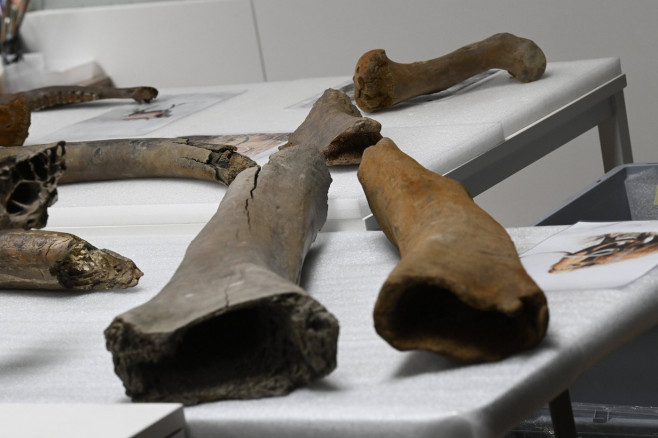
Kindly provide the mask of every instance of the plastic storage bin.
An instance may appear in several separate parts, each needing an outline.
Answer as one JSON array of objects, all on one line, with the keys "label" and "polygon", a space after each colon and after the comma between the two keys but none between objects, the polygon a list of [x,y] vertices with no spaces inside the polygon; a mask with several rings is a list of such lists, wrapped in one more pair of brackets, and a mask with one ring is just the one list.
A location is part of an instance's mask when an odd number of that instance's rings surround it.
[{"label": "plastic storage bin", "polygon": [[629,164],[616,167],[607,173],[593,184],[538,221],[535,225],[570,225],[580,221],[590,221],[607,222],[634,220],[658,220],[658,164]]}]

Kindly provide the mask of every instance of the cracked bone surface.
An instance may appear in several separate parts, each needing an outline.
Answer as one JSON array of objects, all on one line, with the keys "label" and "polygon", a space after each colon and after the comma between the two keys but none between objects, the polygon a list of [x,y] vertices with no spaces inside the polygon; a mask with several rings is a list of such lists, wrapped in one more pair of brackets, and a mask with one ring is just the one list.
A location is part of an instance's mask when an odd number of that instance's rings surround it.
[{"label": "cracked bone surface", "polygon": [[288,143],[282,146],[281,149],[295,145],[317,145],[325,156],[327,165],[343,165],[356,164],[360,162],[362,153],[365,148],[376,143],[383,136],[380,134],[381,124],[375,120],[362,116],[358,109],[352,103],[350,99],[343,91],[328,88],[315,103],[303,123],[289,136]]},{"label": "cracked bone surface", "polygon": [[183,138],[146,138],[142,139],[125,139],[82,142],[70,142],[66,144],[66,170],[60,182],[66,183],[138,178],[163,177],[191,178],[219,182],[228,186],[239,173],[245,169],[257,165],[251,159],[237,152],[235,146],[210,144],[191,141]]},{"label": "cracked bone surface", "polygon": [[389,240],[400,250],[400,261],[387,278],[379,293],[374,310],[374,322],[377,333],[395,348],[402,350],[418,349],[443,354],[455,360],[467,362],[494,361],[538,344],[544,336],[548,325],[548,309],[545,295],[523,268],[515,248],[505,229],[476,204],[462,185],[457,181],[429,171],[403,152],[387,137],[366,150],[357,173],[372,211]]},{"label": "cracked bone surface", "polygon": [[65,151],[63,142],[45,145],[0,148],[0,228],[43,228],[46,224],[48,215],[47,208],[57,200],[57,184],[64,170]]},{"label": "cracked bone surface", "polygon": [[121,289],[135,286],[142,274],[133,261],[109,250],[96,248],[88,242],[76,236],[67,233],[39,230],[6,230],[0,230],[0,288],[7,289],[87,290]]},{"label": "cracked bone surface", "polygon": [[544,73],[546,66],[546,59],[544,53],[533,41],[507,33],[498,33],[486,39],[460,48],[446,55],[430,60],[405,64],[391,61],[383,49],[377,49],[367,52],[358,60],[353,78],[356,104],[364,111],[372,112],[386,108],[415,97],[442,91],[475,75],[491,69],[504,69],[521,82],[530,82],[539,79]]},{"label": "cracked bone surface", "polygon": [[116,88],[112,87],[56,86],[50,86],[12,94],[0,95],[0,146],[17,146],[22,145],[27,137],[31,119],[31,112],[62,105],[85,102],[102,99],[116,98],[121,99],[132,99],[139,103],[149,102],[156,97],[158,93],[157,89],[150,87]]},{"label": "cracked bone surface", "polygon": [[245,399],[286,394],[295,388],[328,374],[336,367],[338,323],[332,315],[298,285],[303,262],[311,244],[326,219],[328,189],[331,179],[322,154],[315,147],[295,146],[276,152],[263,167],[244,170],[229,187],[215,214],[190,244],[182,261],[168,284],[151,300],[116,317],[105,332],[107,347],[112,353],[115,371],[123,382],[127,394],[135,401],[159,401],[180,402],[188,405],[223,399]]}]

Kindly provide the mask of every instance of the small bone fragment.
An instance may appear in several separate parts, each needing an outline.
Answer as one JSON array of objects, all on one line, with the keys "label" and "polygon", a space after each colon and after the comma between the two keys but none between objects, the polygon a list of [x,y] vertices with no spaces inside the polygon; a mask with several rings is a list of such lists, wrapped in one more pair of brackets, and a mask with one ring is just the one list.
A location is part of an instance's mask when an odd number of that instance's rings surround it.
[{"label": "small bone fragment", "polygon": [[61,105],[113,98],[133,99],[139,103],[149,102],[156,97],[158,93],[157,89],[150,87],[121,88],[105,87],[59,86],[52,86],[11,94],[0,95],[0,146],[21,146],[27,137],[31,119],[31,112]]},{"label": "small bone fragment", "polygon": [[66,233],[38,230],[6,230],[0,230],[0,289],[89,290],[129,288],[136,285],[142,273],[131,260],[111,251],[97,248],[79,237]]},{"label": "small bone fragment", "polygon": [[376,143],[382,137],[380,133],[381,127],[380,123],[372,119],[362,116],[358,109],[352,104],[350,98],[342,91],[328,88],[315,103],[304,121],[290,136],[287,144],[282,146],[281,149],[295,145],[317,145],[325,156],[327,165],[340,165],[359,164],[364,148]]},{"label": "small bone fragment", "polygon": [[57,200],[57,184],[64,170],[64,143],[60,142],[46,145],[0,148],[0,229],[9,228],[40,228],[46,225],[48,215],[47,208]]},{"label": "small bone fragment", "polygon": [[26,98],[22,95],[11,95],[9,96],[2,96],[2,100],[0,103],[0,146],[14,146],[23,144],[28,135],[29,127],[31,123],[31,112]]},{"label": "small bone fragment", "polygon": [[374,310],[375,329],[382,338],[399,350],[420,349],[443,354],[453,359],[466,362],[494,361],[538,344],[545,334],[548,322],[548,308],[544,294],[522,267],[514,245],[503,227],[476,205],[460,183],[429,171],[398,149],[390,139],[385,138],[364,152],[358,175],[372,211],[389,240],[399,248],[401,259],[382,286]]},{"label": "small bone fragment", "polygon": [[394,62],[388,59],[384,50],[378,49],[367,52],[357,62],[353,78],[356,104],[364,111],[371,112],[387,108],[401,102],[418,96],[442,91],[475,75],[494,68],[504,69],[521,82],[530,82],[539,79],[544,73],[546,66],[546,59],[544,53],[533,41],[515,36],[509,33],[498,33],[486,39],[463,47],[441,57],[430,60],[406,64]]},{"label": "small bone fragment", "polygon": [[66,170],[60,182],[67,183],[136,178],[169,177],[198,179],[219,182],[228,186],[242,170],[257,165],[251,159],[237,152],[235,146],[210,144],[191,141],[183,138],[146,138],[136,139],[103,140],[86,142],[70,142],[66,144]]},{"label": "small bone fragment", "polygon": [[112,353],[116,373],[123,381],[127,394],[135,401],[162,401],[194,404],[223,399],[246,399],[285,394],[296,388],[331,372],[336,365],[337,321],[326,309],[298,286],[302,264],[309,248],[326,219],[328,188],[331,180],[322,155],[315,147],[297,146],[274,153],[267,165],[243,170],[229,187],[216,213],[190,245],[177,271],[161,292],[148,302],[118,316],[105,331],[107,347]]}]

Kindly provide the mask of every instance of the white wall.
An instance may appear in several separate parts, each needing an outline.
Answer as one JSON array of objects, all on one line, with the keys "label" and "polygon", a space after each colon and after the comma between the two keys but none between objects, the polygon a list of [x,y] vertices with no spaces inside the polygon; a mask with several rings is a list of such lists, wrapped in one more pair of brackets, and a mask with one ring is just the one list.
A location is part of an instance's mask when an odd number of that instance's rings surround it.
[{"label": "white wall", "polygon": [[[255,56],[262,60],[261,78],[272,81],[318,76],[351,75],[357,59],[363,52],[375,48],[384,48],[392,59],[403,63],[440,56],[467,43],[482,39],[496,32],[507,31],[532,39],[543,48],[550,62],[602,57],[619,56],[630,86],[625,91],[635,162],[658,162],[658,150],[654,139],[657,128],[654,105],[658,100],[658,90],[654,76],[658,69],[657,44],[658,2],[651,0],[551,0],[363,0],[233,0],[243,4],[241,20],[244,30],[221,31],[226,17],[219,16],[186,25],[196,32],[176,32],[176,39],[190,39],[188,47],[200,47],[183,63],[172,63],[167,75],[167,84],[203,84],[213,81],[194,59],[210,53],[220,57],[223,51],[234,53],[237,46],[250,60]],[[506,226],[527,225],[577,191],[593,182],[603,172],[596,131],[591,131],[478,197],[477,201]],[[135,25],[143,33],[156,28],[173,34],[177,27],[162,23],[144,22]],[[204,37],[197,28],[214,25],[213,37]],[[238,72],[245,67],[237,61],[222,67]],[[139,73],[126,63],[121,73]],[[254,30],[259,44],[247,44]],[[91,50],[89,44],[78,43],[78,50]],[[235,73],[232,78],[234,82],[247,76]],[[116,46],[111,34],[104,43]],[[159,56],[169,56],[165,49]],[[223,80],[218,73],[214,80]],[[220,3],[228,0],[208,0]],[[66,34],[66,26],[59,32]]]}]

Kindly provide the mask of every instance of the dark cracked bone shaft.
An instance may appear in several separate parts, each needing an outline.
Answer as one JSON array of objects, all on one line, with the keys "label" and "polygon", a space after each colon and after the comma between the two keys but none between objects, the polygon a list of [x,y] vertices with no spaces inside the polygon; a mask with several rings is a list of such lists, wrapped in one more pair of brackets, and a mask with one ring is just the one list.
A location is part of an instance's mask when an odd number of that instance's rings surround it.
[{"label": "dark cracked bone shaft", "polygon": [[210,144],[192,141],[182,138],[146,138],[136,139],[103,140],[84,142],[67,142],[66,147],[66,170],[60,182],[67,183],[137,178],[170,177],[195,179],[219,182],[228,186],[238,174],[245,169],[257,165],[253,160],[237,152],[235,146]]},{"label": "dark cracked bone shaft", "polygon": [[352,103],[349,97],[342,91],[328,88],[315,103],[304,121],[290,136],[287,144],[282,146],[281,149],[295,145],[317,145],[325,156],[327,165],[342,165],[359,164],[364,148],[376,143],[381,137],[381,124],[371,118],[363,117],[357,108]]},{"label": "dark cracked bone shaft", "polygon": [[365,151],[358,175],[373,213],[388,238],[400,250],[400,261],[390,274],[381,289],[374,310],[375,329],[382,338],[399,350],[421,349],[443,354],[460,361],[469,362],[498,360],[516,352],[533,347],[543,339],[548,325],[548,309],[545,295],[523,268],[513,243],[504,228],[474,202],[464,187],[457,181],[429,171],[403,152],[387,137]]},{"label": "dark cracked bone shaft", "polygon": [[223,399],[246,399],[286,394],[295,388],[328,374],[335,368],[338,330],[336,318],[298,286],[303,262],[311,244],[326,219],[328,189],[331,179],[322,154],[314,147],[294,146],[275,153],[262,168],[251,168],[242,172],[229,187],[216,213],[189,246],[183,260],[169,283],[150,301],[116,317],[105,332],[108,349],[112,352],[116,372],[123,382],[127,393],[135,401],[164,401],[194,404]]},{"label": "dark cracked bone shaft", "polygon": [[13,230],[5,229],[0,231],[0,289],[90,290],[130,288],[136,285],[142,273],[131,260],[109,250],[96,248],[88,242],[76,236],[67,233],[39,230]]},{"label": "dark cracked bone shaft", "polygon": [[41,228],[45,226],[47,221],[47,208],[57,200],[57,185],[64,171],[65,152],[64,143],[60,142],[54,144],[5,148],[0,147],[0,229],[9,228]]},{"label": "dark cracked bone shaft", "polygon": [[31,120],[31,112],[58,106],[111,98],[132,99],[139,103],[148,102],[157,97],[158,91],[152,87],[117,88],[111,87],[56,86],[55,86],[51,86],[12,94],[0,95],[0,146],[17,146],[22,145],[27,137]]}]

